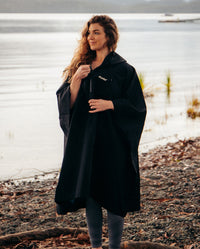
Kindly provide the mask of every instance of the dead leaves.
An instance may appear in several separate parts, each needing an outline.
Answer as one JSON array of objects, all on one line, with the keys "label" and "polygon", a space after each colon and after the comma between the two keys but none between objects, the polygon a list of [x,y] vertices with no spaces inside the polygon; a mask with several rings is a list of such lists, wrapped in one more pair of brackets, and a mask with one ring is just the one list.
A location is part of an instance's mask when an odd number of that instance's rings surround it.
[{"label": "dead leaves", "polygon": [[159,198],[157,199],[145,199],[147,200],[161,202],[159,203],[170,201],[173,199],[165,198]]},{"label": "dead leaves", "polygon": [[[198,183],[200,175],[199,167],[200,151],[200,137],[194,140],[180,141],[174,144],[168,144],[167,146],[158,148],[145,154],[140,162],[141,172],[141,211],[132,215],[127,215],[125,225],[125,231],[123,239],[128,240],[130,239],[138,241],[147,240],[174,246],[180,246],[185,249],[198,249],[197,245],[193,244],[196,240],[196,235],[199,234],[199,185]],[[18,186],[12,183],[0,183],[0,230],[1,234],[13,234],[22,231],[28,231],[31,229],[45,229],[58,225],[62,227],[87,227],[85,215],[84,211],[69,214],[66,216],[57,216],[55,210],[54,196],[55,192],[55,179],[50,179],[47,181],[41,181],[27,182]],[[61,232],[59,235],[46,237],[42,240],[35,238],[29,240],[17,241],[14,249],[30,248],[28,249],[43,248],[70,248],[74,247],[79,248],[89,245],[89,237],[84,234],[86,233],[73,235],[65,234]],[[108,244],[108,237],[107,230],[103,230],[104,234],[104,243]],[[130,246],[127,241],[124,248]]]},{"label": "dead leaves", "polygon": [[169,143],[165,146],[156,148],[152,150],[151,150],[147,153],[142,153],[140,156],[140,168],[143,170],[150,168],[153,168],[165,165],[169,166],[175,162],[180,162],[178,161],[195,158],[198,159],[196,160],[200,159],[200,138],[196,138],[195,140],[190,139],[188,140],[179,140],[178,142],[174,143]]},{"label": "dead leaves", "polygon": [[41,231],[37,230],[10,235],[6,236],[0,237],[0,243],[3,247],[0,248],[3,249],[25,249],[29,248],[33,249],[42,248],[53,248],[65,247],[63,248],[82,247],[89,246],[90,244],[89,236],[86,231],[85,229],[61,228],[52,228],[50,229]]}]

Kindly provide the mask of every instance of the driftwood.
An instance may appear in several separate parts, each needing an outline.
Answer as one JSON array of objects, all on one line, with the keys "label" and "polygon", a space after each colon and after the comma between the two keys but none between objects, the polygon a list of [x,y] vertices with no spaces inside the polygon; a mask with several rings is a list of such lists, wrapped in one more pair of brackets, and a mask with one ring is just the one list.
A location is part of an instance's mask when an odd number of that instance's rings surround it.
[{"label": "driftwood", "polygon": [[17,244],[25,240],[30,240],[28,241],[35,240],[44,240],[48,238],[55,237],[59,237],[62,233],[62,235],[66,235],[70,234],[77,235],[80,233],[87,233],[87,229],[81,228],[82,229],[70,228],[60,228],[54,227],[56,228],[53,228],[45,230],[34,230],[26,232],[17,233],[0,237],[0,246],[4,246]]},{"label": "driftwood", "polygon": [[167,245],[155,243],[149,242],[137,242],[129,241],[125,241],[123,244],[122,242],[121,249],[178,249],[178,247],[167,246]]},{"label": "driftwood", "polygon": [[[19,233],[3,236],[0,237],[0,246],[13,246],[20,243],[24,241],[29,241],[36,240],[41,241],[49,238],[56,237],[72,234],[74,236],[78,236],[80,241],[81,237],[77,235],[82,234],[87,234],[87,229],[81,228],[55,228],[57,227],[49,229],[40,231],[41,230],[34,230],[26,232]],[[161,244],[148,242],[140,242],[126,241],[121,244],[121,249],[178,249],[178,247],[173,247]],[[88,249],[92,247],[84,246],[78,247],[73,247],[73,249],[79,249],[83,248]],[[62,247],[58,246],[57,249],[64,249],[69,247],[64,246]],[[103,244],[103,249],[108,249],[108,245],[106,243],[104,246]],[[54,247],[47,247],[50,249],[56,248]],[[77,239],[73,239],[73,240],[77,240],[78,238]]]}]

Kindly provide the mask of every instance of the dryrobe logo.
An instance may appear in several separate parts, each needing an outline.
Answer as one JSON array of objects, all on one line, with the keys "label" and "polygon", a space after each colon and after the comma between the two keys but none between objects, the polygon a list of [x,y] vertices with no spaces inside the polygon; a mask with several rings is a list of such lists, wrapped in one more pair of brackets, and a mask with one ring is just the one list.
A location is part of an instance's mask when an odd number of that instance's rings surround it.
[{"label": "dryrobe logo", "polygon": [[99,75],[98,78],[106,82],[107,81],[109,80]]}]

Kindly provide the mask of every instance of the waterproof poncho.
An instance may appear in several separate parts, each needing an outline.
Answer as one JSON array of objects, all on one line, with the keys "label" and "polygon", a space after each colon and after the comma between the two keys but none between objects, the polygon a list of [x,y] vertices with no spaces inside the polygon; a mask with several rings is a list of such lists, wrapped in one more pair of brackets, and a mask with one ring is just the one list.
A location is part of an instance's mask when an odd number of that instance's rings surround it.
[{"label": "waterproof poncho", "polygon": [[[60,125],[63,130],[65,138],[64,154],[61,171],[56,191],[55,200],[57,204],[57,213],[62,214],[85,207],[86,199],[91,196],[106,209],[120,216],[125,216],[128,211],[140,210],[140,187],[138,157],[138,147],[145,120],[146,112],[146,107],[143,95],[135,69],[124,60],[121,56],[112,51],[104,60],[102,64],[90,73],[87,78],[83,79],[81,85],[77,98],[71,110],[70,107],[70,90],[68,80],[58,89],[57,95],[59,111]],[[108,110],[96,113],[89,113],[89,107],[88,102],[89,98],[112,100],[114,105],[114,110]]]}]

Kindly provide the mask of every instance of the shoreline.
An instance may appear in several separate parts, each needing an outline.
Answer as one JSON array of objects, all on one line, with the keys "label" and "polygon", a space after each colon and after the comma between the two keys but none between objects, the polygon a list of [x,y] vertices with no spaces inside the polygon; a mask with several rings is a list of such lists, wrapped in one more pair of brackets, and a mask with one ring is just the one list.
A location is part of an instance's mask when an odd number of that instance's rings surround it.
[{"label": "shoreline", "polygon": [[[158,150],[156,149],[164,147],[163,148],[169,144],[176,143],[180,141],[188,140],[192,140],[198,138],[199,136],[197,135],[196,137],[186,136],[177,136],[165,137],[161,139],[157,139],[159,140],[155,142],[147,142],[139,145],[139,157],[142,158],[144,154],[145,155],[152,152],[154,150]],[[25,181],[42,180],[40,181],[47,180],[53,178],[55,177],[53,176],[58,176],[60,172],[61,164],[60,162],[60,167],[53,169],[41,170],[41,172],[39,173],[33,173],[35,172],[25,174],[22,176],[18,176],[20,177],[8,175],[2,178],[0,178],[0,184],[4,182],[11,181],[17,182],[20,181]]]},{"label": "shoreline", "polygon": [[[200,136],[192,139],[180,140],[174,143],[169,143],[163,146],[159,146],[147,152],[140,154],[141,197],[141,211],[133,213],[129,212],[125,218],[124,232],[122,242],[129,240],[136,241],[148,241],[154,243],[160,243],[183,248],[187,245],[194,245],[194,249],[198,248],[198,243],[200,243],[200,210],[199,206],[200,178]],[[56,227],[87,228],[85,213],[83,208],[74,213],[69,213],[64,216],[58,216],[55,212],[54,194],[59,172],[52,172],[51,178],[44,179],[45,175],[27,180],[28,179],[0,181],[0,220],[1,224],[0,231],[0,236],[14,234],[20,232],[30,231],[34,229],[48,229],[51,227]],[[107,242],[107,237],[108,233],[106,223],[106,211],[104,210],[103,242]],[[43,244],[43,248],[46,248]]]}]

